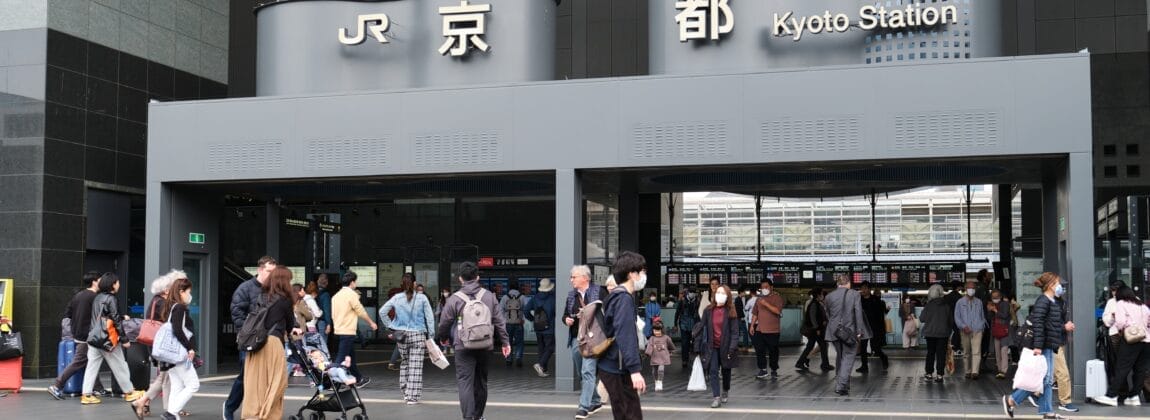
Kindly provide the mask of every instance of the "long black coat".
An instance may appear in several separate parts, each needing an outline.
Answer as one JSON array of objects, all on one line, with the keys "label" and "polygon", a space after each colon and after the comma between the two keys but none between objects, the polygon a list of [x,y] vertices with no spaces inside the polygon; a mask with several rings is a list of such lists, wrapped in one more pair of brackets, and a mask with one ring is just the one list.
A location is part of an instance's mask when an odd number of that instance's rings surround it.
[{"label": "long black coat", "polygon": [[720,349],[716,349],[712,347],[713,327],[711,320],[712,308],[708,306],[703,314],[696,330],[702,332],[692,339],[696,354],[700,356],[704,369],[709,371],[709,364],[713,352],[718,350],[723,357],[720,357],[720,367],[726,369],[731,369],[738,366],[738,345],[740,338],[739,319],[725,316],[722,328]]}]

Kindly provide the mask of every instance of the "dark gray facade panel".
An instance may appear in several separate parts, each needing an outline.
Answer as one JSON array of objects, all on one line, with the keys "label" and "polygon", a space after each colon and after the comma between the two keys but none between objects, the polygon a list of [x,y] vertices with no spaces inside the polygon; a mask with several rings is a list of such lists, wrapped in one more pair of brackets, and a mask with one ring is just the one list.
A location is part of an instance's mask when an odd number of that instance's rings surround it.
[{"label": "dark gray facade panel", "polygon": [[[729,33],[718,35],[718,40],[711,39],[682,41],[680,25],[675,18],[685,10],[676,8],[676,1],[649,0],[650,74],[688,74],[786,68],[803,68],[831,65],[869,64],[913,60],[934,61],[1005,56],[1009,50],[1004,35],[1004,5],[998,1],[946,1],[917,3],[920,10],[953,6],[957,9],[957,23],[898,30],[860,29],[861,17],[860,9],[864,6],[882,6],[887,11],[905,11],[906,5],[887,6],[881,2],[858,0],[765,0],[728,2],[735,24]],[[850,28],[844,31],[813,33],[808,29],[801,31],[792,30],[811,16],[824,17],[828,12],[832,17],[840,13],[849,18]],[[775,36],[776,15],[787,24],[782,36]],[[910,59],[907,54],[926,54]]]},{"label": "dark gray facade panel", "polygon": [[[446,90],[421,90],[326,96],[261,98],[153,104],[150,109],[149,182],[516,171],[546,171],[558,168],[600,168],[738,164],[801,161],[916,158],[1090,152],[1091,142],[1089,55],[1064,55],[1056,56],[970,60],[958,63],[887,66],[829,67],[800,72],[786,71],[686,77],[653,77],[556,82]],[[307,167],[308,152],[326,144],[352,144],[345,151],[329,150],[332,159],[362,160],[362,165],[322,171]],[[854,137],[836,144],[821,142],[822,133],[787,128],[787,122],[821,121]],[[355,157],[362,145],[383,155],[367,161]],[[388,112],[379,112],[379,104],[391,104]]]},{"label": "dark gray facade panel", "polygon": [[[485,14],[486,31],[482,38],[491,48],[486,52],[473,49],[461,57],[440,54],[439,49],[448,39],[443,36],[444,21],[438,10],[439,6],[459,6],[459,2],[406,1],[380,2],[325,1],[317,2],[288,2],[259,9],[257,13],[256,91],[259,96],[461,85],[550,80],[555,76],[556,4],[551,1],[495,0],[475,0],[470,5],[490,5],[491,11]],[[386,13],[390,26],[384,37],[389,41],[383,45],[370,35],[359,45],[343,45],[338,36],[342,27],[350,37],[366,29],[356,26],[358,15]],[[382,112],[387,112],[388,105],[375,105]]]}]

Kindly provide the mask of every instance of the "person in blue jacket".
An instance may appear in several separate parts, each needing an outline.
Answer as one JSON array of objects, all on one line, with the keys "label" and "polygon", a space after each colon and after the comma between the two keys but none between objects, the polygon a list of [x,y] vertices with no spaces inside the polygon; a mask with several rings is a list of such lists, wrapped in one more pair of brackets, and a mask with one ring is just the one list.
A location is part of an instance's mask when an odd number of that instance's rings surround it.
[{"label": "person in blue jacket", "polygon": [[554,326],[556,306],[556,302],[554,290],[554,283],[549,279],[545,278],[540,280],[537,294],[523,307],[524,317],[533,324],[539,349],[538,362],[533,366],[540,378],[549,376],[548,369],[549,363],[555,352],[555,330]]},{"label": "person in blue jacket", "polygon": [[645,323],[644,330],[644,336],[649,339],[653,333],[653,326],[656,317],[661,317],[661,306],[659,305],[657,293],[652,292],[650,295],[648,301],[645,306],[645,315],[644,319]]},{"label": "person in blue jacket", "polygon": [[647,389],[643,375],[636,328],[636,307],[632,294],[637,290],[642,290],[646,284],[646,263],[644,257],[631,251],[624,251],[618,255],[612,269],[612,273],[618,284],[609,294],[605,302],[604,319],[604,334],[615,339],[602,356],[597,364],[598,376],[611,398],[610,403],[614,420],[641,420],[643,416],[639,395]]}]

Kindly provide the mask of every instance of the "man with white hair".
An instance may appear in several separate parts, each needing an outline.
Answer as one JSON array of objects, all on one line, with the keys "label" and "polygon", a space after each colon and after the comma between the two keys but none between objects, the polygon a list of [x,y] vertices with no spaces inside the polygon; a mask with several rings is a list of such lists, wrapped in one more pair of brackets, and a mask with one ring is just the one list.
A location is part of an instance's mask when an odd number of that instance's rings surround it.
[{"label": "man with white hair", "polygon": [[584,419],[600,410],[603,405],[596,390],[597,378],[597,359],[593,357],[586,358],[581,355],[576,339],[578,335],[579,325],[578,315],[584,306],[607,296],[607,289],[592,283],[590,267],[584,265],[578,265],[571,268],[570,273],[570,281],[573,289],[567,295],[563,321],[569,328],[569,339],[566,346],[570,349],[575,371],[580,373],[581,385],[580,404],[575,419]]}]

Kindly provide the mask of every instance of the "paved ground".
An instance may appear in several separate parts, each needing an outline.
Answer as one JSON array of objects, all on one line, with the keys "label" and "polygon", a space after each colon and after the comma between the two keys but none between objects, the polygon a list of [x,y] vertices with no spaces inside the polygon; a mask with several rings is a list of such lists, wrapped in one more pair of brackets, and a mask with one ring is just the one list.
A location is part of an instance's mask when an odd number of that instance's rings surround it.
[{"label": "paved ground", "polygon": [[[845,398],[834,395],[830,389],[831,373],[798,373],[792,368],[798,349],[784,349],[779,380],[774,382],[754,379],[754,359],[750,355],[742,358],[742,367],[736,371],[731,392],[731,402],[720,409],[710,409],[710,393],[685,391],[688,372],[675,365],[668,369],[664,392],[649,392],[643,396],[644,410],[648,419],[702,419],[861,418],[1003,418],[998,399],[1010,386],[1009,381],[986,378],[976,381],[950,376],[943,385],[921,381],[921,352],[892,351],[892,367],[884,372],[873,365],[869,375],[855,373],[852,378],[852,395]],[[576,392],[555,392],[552,378],[537,378],[528,361],[526,367],[506,369],[501,364],[493,365],[490,384],[491,396],[486,416],[490,419],[566,419],[572,417],[578,397]],[[401,419],[454,419],[459,417],[453,370],[441,371],[429,365],[426,370],[424,403],[415,407],[402,404],[397,383],[397,372],[386,370],[386,363],[371,362],[364,367],[373,381],[361,394],[372,418]],[[0,398],[0,419],[133,419],[126,403],[105,399],[105,403],[97,406],[80,406],[78,400],[54,401],[43,391],[49,380],[26,380],[24,392]],[[218,418],[219,408],[232,382],[228,377],[205,378],[200,391],[188,407],[193,419]],[[1081,403],[1081,398],[1076,398],[1084,410],[1071,416],[1078,419],[1150,418],[1150,407],[1127,407],[1113,408]],[[312,393],[305,379],[295,377],[286,397],[285,407],[292,415]],[[367,350],[360,355],[365,360],[383,360],[391,353],[386,348]],[[1026,407],[1018,412],[1035,419],[1034,409]],[[593,418],[610,418],[609,410],[605,409]]]}]

